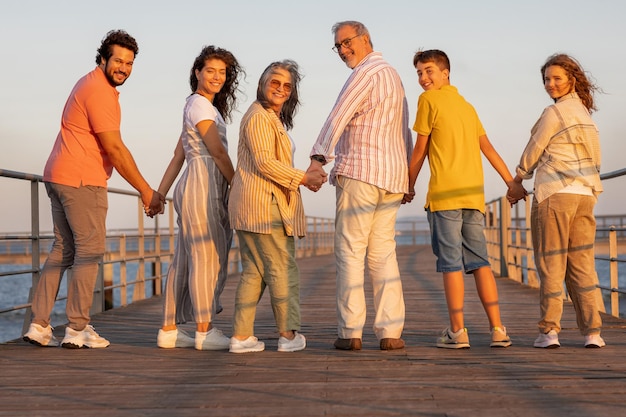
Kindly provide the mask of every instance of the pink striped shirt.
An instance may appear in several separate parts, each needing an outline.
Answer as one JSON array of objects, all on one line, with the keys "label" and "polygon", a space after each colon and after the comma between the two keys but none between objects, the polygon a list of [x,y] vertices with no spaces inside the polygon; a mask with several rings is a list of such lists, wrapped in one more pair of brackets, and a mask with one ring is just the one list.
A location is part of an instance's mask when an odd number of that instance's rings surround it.
[{"label": "pink striped shirt", "polygon": [[346,82],[313,147],[310,155],[323,155],[327,161],[336,160],[330,174],[330,183],[335,185],[337,176],[344,176],[371,184],[393,193],[406,193],[408,189],[408,165],[412,150],[412,135],[408,125],[408,107],[402,83],[398,74],[382,57],[380,52],[372,52],[354,68],[352,73]]}]

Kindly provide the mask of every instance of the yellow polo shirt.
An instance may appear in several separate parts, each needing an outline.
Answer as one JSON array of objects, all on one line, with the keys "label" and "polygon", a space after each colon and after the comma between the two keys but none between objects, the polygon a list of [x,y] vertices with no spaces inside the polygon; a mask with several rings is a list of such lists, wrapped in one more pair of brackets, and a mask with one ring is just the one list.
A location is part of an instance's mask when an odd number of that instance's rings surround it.
[{"label": "yellow polo shirt", "polygon": [[484,181],[479,137],[486,133],[473,106],[460,95],[456,87],[448,85],[438,90],[426,91],[419,96],[416,118],[413,130],[422,135],[430,136],[428,152],[428,160],[431,173],[425,207],[432,211],[464,209],[475,209],[484,213],[485,206],[484,193]]}]

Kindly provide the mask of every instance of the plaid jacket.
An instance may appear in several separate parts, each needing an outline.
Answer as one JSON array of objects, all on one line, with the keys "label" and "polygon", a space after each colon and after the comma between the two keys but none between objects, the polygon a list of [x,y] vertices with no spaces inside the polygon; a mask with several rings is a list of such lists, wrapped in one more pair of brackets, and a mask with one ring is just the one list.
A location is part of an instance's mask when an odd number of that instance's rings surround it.
[{"label": "plaid jacket", "polygon": [[553,105],[546,108],[537,122],[531,130],[531,137],[522,155],[516,171],[519,176],[525,179],[530,179],[536,170],[534,189],[535,197],[539,203],[552,195],[575,183],[590,188],[596,197],[603,191],[599,175],[601,159],[601,155],[598,130],[589,113],[575,92],[562,97]]}]

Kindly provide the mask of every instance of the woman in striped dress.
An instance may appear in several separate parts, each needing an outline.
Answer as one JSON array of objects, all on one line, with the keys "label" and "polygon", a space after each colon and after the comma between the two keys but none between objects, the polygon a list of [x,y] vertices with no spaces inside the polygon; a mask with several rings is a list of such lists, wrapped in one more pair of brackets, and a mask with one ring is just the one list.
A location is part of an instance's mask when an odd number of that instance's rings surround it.
[{"label": "woman in striped dress", "polygon": [[[157,338],[157,345],[162,348],[189,347],[194,346],[199,350],[213,350],[228,349],[230,340],[212,325],[213,316],[221,311],[219,300],[227,275],[228,254],[232,239],[232,231],[229,224],[227,206],[229,187],[234,174],[234,167],[228,154],[225,120],[230,120],[231,112],[236,103],[236,93],[240,75],[244,72],[230,51],[207,45],[195,60],[190,73],[190,83],[192,94],[188,97],[184,108],[182,132],[169,165],[159,187],[159,192],[166,195],[185,161],[187,165],[174,190],[174,207],[178,215],[178,239],[173,259],[168,272],[165,290],[163,323]],[[191,337],[175,325],[188,321],[196,321],[195,339]]]},{"label": "woman in striped dress", "polygon": [[236,291],[233,336],[230,340],[230,352],[237,353],[264,351],[264,343],[254,336],[254,325],[256,306],[267,286],[275,319],[280,336],[278,342],[278,351],[295,351],[304,349],[306,345],[305,337],[300,332],[299,274],[295,259],[295,236],[301,237],[305,235],[306,224],[299,186],[303,185],[316,192],[326,179],[325,171],[305,172],[293,167],[294,144],[286,130],[293,128],[293,117],[299,105],[298,86],[301,77],[296,62],[287,60],[270,64],[260,78],[257,90],[257,100],[250,107],[241,121],[238,150],[238,165],[233,181],[229,205],[230,223],[237,232],[243,271]]}]

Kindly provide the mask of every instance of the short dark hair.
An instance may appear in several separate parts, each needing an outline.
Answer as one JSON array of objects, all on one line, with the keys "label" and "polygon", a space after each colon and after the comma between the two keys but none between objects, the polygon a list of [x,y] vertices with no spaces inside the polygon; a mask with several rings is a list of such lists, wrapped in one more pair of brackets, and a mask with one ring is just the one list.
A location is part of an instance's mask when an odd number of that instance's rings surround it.
[{"label": "short dark hair", "polygon": [[96,60],[97,65],[101,64],[102,59],[107,60],[111,57],[113,45],[117,45],[132,51],[136,57],[138,55],[139,49],[136,40],[124,30],[111,30],[106,35],[97,51]]},{"label": "short dark hair", "polygon": [[444,51],[434,49],[424,51],[420,50],[416,52],[413,58],[413,66],[415,67],[418,62],[425,63],[430,62],[434,62],[440,70],[446,69],[450,72],[450,62],[448,57]]}]

